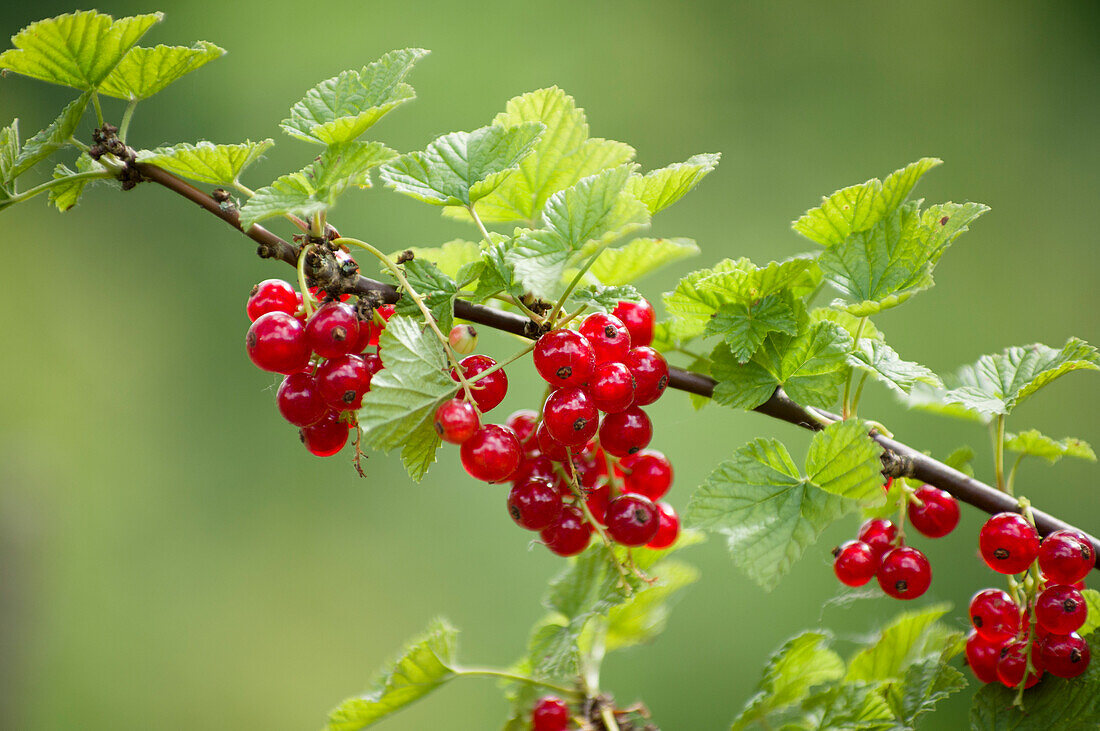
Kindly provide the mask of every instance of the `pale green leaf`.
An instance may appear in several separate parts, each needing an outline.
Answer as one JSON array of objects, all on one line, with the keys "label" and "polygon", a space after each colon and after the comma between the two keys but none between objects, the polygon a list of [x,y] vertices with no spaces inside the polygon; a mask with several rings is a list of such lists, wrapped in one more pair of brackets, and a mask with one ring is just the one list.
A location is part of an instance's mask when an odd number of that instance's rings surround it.
[{"label": "pale green leaf", "polygon": [[470,263],[480,261],[482,252],[480,245],[474,242],[460,239],[455,239],[444,243],[438,247],[411,247],[392,254],[390,258],[395,260],[400,253],[407,250],[412,252],[416,258],[432,262],[443,273],[453,279],[457,279],[462,268]]},{"label": "pale green leaf", "polygon": [[861,339],[884,341],[885,337],[871,320],[855,316],[844,310],[827,307],[820,307],[813,310],[809,313],[810,319],[815,322],[824,321],[830,321],[842,327],[854,339],[858,333]]},{"label": "pale green leaf", "polygon": [[0,54],[0,68],[43,81],[84,90],[94,90],[111,72],[151,26],[162,19],[162,13],[156,13],[116,19],[93,10],[66,14],[33,23],[11,38],[15,48]]},{"label": "pale green leaf", "polygon": [[85,173],[96,172],[104,179],[109,179],[113,176],[85,154],[81,154],[77,160],[77,167],[75,171],[62,164],[58,164],[53,172],[53,178],[58,180],[69,179],[65,182],[50,189],[49,194],[49,202],[62,212],[69,210],[77,204],[86,186],[99,181],[95,178],[81,177],[73,177]]},{"label": "pale green leaf", "polygon": [[648,207],[651,216],[673,204],[693,189],[701,180],[717,166],[720,159],[720,153],[696,154],[684,162],[675,164],[641,175],[633,175],[625,188]]},{"label": "pale green leaf", "polygon": [[246,168],[261,158],[275,144],[270,138],[256,142],[247,141],[237,144],[216,144],[203,140],[195,144],[185,143],[138,152],[137,156],[140,161],[162,168],[178,176],[205,183],[232,187]]},{"label": "pale green leaf", "polygon": [[146,99],[161,91],[176,80],[225,54],[226,50],[206,41],[199,41],[192,47],[159,45],[152,48],[134,47],[129,50],[119,63],[103,81],[99,87],[99,94],[127,100]]},{"label": "pale green leaf", "polygon": [[951,695],[967,687],[967,679],[961,672],[936,657],[929,657],[908,667],[899,681],[890,685],[887,689],[886,700],[893,710],[898,722],[897,731],[917,731],[917,721],[921,716],[934,710],[937,704]]},{"label": "pale green leaf", "polygon": [[964,445],[951,452],[943,461],[944,464],[965,474],[972,477],[974,473],[971,464],[976,456],[973,448]]},{"label": "pale green leaf", "polygon": [[304,97],[292,107],[290,116],[279,125],[287,134],[305,141],[328,145],[349,142],[357,138],[394,108],[415,98],[415,90],[403,80],[415,64],[430,52],[424,49],[408,48],[389,52],[360,71],[349,70],[322,82],[308,91]]},{"label": "pale green leaf", "polygon": [[1087,604],[1088,609],[1086,621],[1078,631],[1081,636],[1085,637],[1100,627],[1100,592],[1094,589],[1085,589],[1081,592]]},{"label": "pale green leaf", "polygon": [[[458,287],[455,281],[426,259],[416,258],[402,264],[406,278],[413,291],[417,292],[437,322],[441,332],[448,333],[453,325],[453,306],[458,293]],[[411,296],[403,296],[396,306],[396,313],[416,319],[422,319],[422,314],[418,306]]]},{"label": "pale green leaf", "polygon": [[705,327],[704,335],[721,336],[739,363],[744,363],[757,351],[769,332],[779,332],[791,335],[797,334],[797,323],[795,311],[786,297],[776,294],[771,294],[753,303],[726,303],[720,306]]},{"label": "pale green leaf", "polygon": [[938,376],[928,368],[918,363],[903,360],[889,345],[879,340],[861,338],[848,359],[849,364],[861,371],[869,374],[876,380],[886,385],[897,393],[904,396],[909,394],[916,383],[921,382],[940,389],[943,385]]},{"label": "pale green leaf", "polygon": [[643,298],[636,288],[630,285],[605,286],[599,285],[591,285],[574,289],[569,299],[577,305],[586,305],[590,311],[611,312],[622,301],[638,302]]},{"label": "pale green leaf", "polygon": [[1016,434],[1006,434],[1004,446],[1010,451],[1030,456],[1040,457],[1054,463],[1066,456],[1082,459],[1093,462],[1097,461],[1095,453],[1088,443],[1076,438],[1070,437],[1060,440],[1056,440],[1042,434],[1036,430],[1032,429]]},{"label": "pale green leaf", "polygon": [[10,197],[15,194],[15,186],[11,183],[15,177],[11,174],[20,151],[19,127],[18,119],[14,119],[9,126],[0,129],[0,200]]},{"label": "pale green leaf", "polygon": [[456,676],[454,668],[458,631],[442,620],[436,620],[429,627],[425,634],[413,641],[391,667],[374,681],[370,690],[362,695],[347,699],[330,712],[325,731],[355,731],[371,726],[425,696]]},{"label": "pale green leaf", "polygon": [[530,154],[544,128],[542,124],[531,122],[512,127],[488,126],[468,132],[455,132],[436,138],[424,151],[408,153],[382,168],[380,175],[387,187],[427,203],[440,206],[468,206],[487,195],[517,170],[521,160]]},{"label": "pale green leaf", "polygon": [[607,285],[633,284],[642,278],[670,264],[695,255],[699,253],[699,247],[693,240],[684,238],[638,238],[617,249],[607,249],[600,254],[588,272],[601,283]]},{"label": "pale green leaf", "polygon": [[884,699],[881,683],[850,682],[842,684],[821,686],[804,703],[804,707],[811,712],[803,720],[809,724],[800,727],[817,731],[886,731],[895,727],[894,715]]},{"label": "pale green leaf", "polygon": [[68,140],[72,137],[92,96],[92,92],[86,92],[68,104],[59,116],[48,126],[23,143],[22,148],[8,169],[7,173],[9,182],[68,144]]},{"label": "pale green leaf", "polygon": [[907,398],[901,399],[906,408],[979,423],[988,423],[991,417],[987,414],[957,402],[949,402],[945,400],[946,391],[942,388],[935,388],[921,382],[917,382],[913,386]]},{"label": "pale green leaf", "polygon": [[[900,678],[910,664],[930,652],[925,643],[927,634],[950,609],[950,605],[940,604],[923,609],[899,614],[880,634],[875,642],[855,655],[849,663],[846,681],[878,681]],[[943,650],[939,648],[934,651],[937,656]]]},{"label": "pale green leaf", "polygon": [[611,651],[636,645],[651,641],[664,630],[671,609],[670,601],[676,593],[698,580],[699,570],[680,561],[668,560],[660,563],[656,573],[656,582],[643,587],[622,604],[614,606],[609,610],[604,649]]},{"label": "pale green leaf", "polygon": [[881,504],[884,500],[881,455],[883,450],[869,435],[869,426],[857,419],[850,419],[834,423],[814,435],[807,456],[806,469],[809,480],[818,487],[827,492],[868,505]]}]

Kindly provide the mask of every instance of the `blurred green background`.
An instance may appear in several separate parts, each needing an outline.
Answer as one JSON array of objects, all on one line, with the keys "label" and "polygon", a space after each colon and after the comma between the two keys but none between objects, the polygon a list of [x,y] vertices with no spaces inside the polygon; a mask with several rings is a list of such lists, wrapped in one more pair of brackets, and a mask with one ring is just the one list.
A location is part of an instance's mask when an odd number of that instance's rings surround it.
[{"label": "blurred green background", "polygon": [[[160,188],[144,185],[124,196],[95,188],[77,209],[60,216],[41,199],[4,213],[5,355],[0,364],[0,727],[14,729],[298,729],[319,727],[332,704],[362,689],[373,670],[437,614],[463,628],[461,656],[471,664],[507,664],[521,652],[546,579],[561,565],[507,519],[503,491],[466,478],[451,447],[421,486],[409,483],[396,459],[371,458],[366,481],[356,478],[346,455],[324,461],[308,456],[272,406],[275,378],[257,371],[244,356],[245,297],[255,281],[290,271],[252,256],[253,244]],[[919,188],[930,201],[976,199],[993,207],[956,245],[937,271],[938,287],[876,320],[898,352],[944,373],[984,352],[1036,341],[1059,345],[1071,334],[1100,343],[1096,214],[1100,49],[1096,3],[952,2],[496,2],[238,2],[113,3],[99,8],[117,15],[159,9],[168,14],[145,43],[216,42],[231,53],[140,107],[130,134],[136,147],[208,138],[222,143],[273,136],[279,145],[245,180],[254,187],[307,162],[314,150],[281,134],[276,124],[310,85],[397,47],[420,44],[434,52],[411,76],[420,98],[384,120],[374,134],[399,150],[421,149],[436,134],[484,125],[514,94],[557,83],[587,108],[593,134],[628,141],[647,168],[718,150],[723,164],[696,192],[656,221],[655,233],[697,238],[705,255],[644,283],[653,301],[685,272],[724,257],[781,258],[809,248],[787,225],[824,193],[886,173],[924,154],[947,160]],[[827,550],[856,531],[855,518],[829,532],[772,594],[764,594],[734,569],[719,539],[689,552],[705,577],[685,595],[660,641],[607,660],[605,685],[622,700],[644,699],[664,729],[723,729],[751,692],[768,653],[796,630],[821,624],[847,639],[865,634],[901,606],[885,599],[823,609],[837,590]],[[696,414],[679,393],[656,404],[656,447],[668,453],[679,471],[671,499],[678,508],[716,463],[753,436],[777,435],[800,454],[807,435],[759,416],[710,407]],[[441,242],[471,232],[415,202],[378,190],[347,195],[333,217],[340,229],[389,249]],[[387,730],[496,728],[507,708],[490,682],[462,679],[383,725]],[[1009,425],[1100,442],[1100,377],[1068,377],[1019,410]],[[973,555],[980,516],[970,509],[951,538],[917,542],[932,558],[936,579],[921,605],[944,599],[963,607],[973,591],[998,581]],[[1039,506],[1100,532],[1096,466],[1026,464],[1019,484]],[[988,439],[982,428],[906,412],[871,387],[863,408],[910,443],[942,455],[963,442],[978,447],[987,480]],[[48,123],[71,93],[17,77],[0,80],[0,118],[20,117],[25,136]],[[52,1],[3,4],[2,33],[73,7]],[[499,412],[536,405],[533,368],[511,368],[512,393]],[[967,698],[959,698],[922,727],[956,729],[964,726]],[[486,335],[486,351],[506,355],[512,343]]]}]

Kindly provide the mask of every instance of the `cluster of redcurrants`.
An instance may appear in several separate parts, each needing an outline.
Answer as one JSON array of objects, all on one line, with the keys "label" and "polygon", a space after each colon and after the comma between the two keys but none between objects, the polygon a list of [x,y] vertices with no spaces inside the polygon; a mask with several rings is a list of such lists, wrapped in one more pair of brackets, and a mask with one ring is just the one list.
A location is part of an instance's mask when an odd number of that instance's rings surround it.
[{"label": "cluster of redcurrants", "polygon": [[365,306],[354,307],[346,301],[326,301],[307,317],[301,294],[285,281],[271,278],[259,283],[251,291],[247,304],[247,313],[252,323],[244,340],[250,360],[260,369],[285,375],[276,395],[277,408],[286,420],[299,428],[301,440],[310,452],[318,456],[331,456],[340,451],[347,442],[349,429],[356,427],[355,414],[370,386],[371,378],[383,367],[377,351],[378,338],[393,310],[390,306],[379,307],[377,311]]},{"label": "cluster of redcurrants", "polygon": [[543,334],[534,347],[534,365],[551,389],[540,414],[529,410],[514,412],[504,424],[481,424],[481,416],[499,404],[507,391],[507,376],[492,359],[482,355],[470,355],[459,362],[470,388],[470,399],[461,388],[457,397],[442,404],[435,415],[435,427],[443,440],[461,446],[461,462],[468,473],[479,481],[512,483],[507,502],[510,515],[522,528],[540,532],[541,539],[554,553],[564,556],[576,555],[588,545],[596,523],[606,527],[606,534],[621,545],[663,548],[672,545],[679,533],[679,519],[671,506],[660,501],[672,483],[672,466],[661,453],[645,449],[652,438],[652,425],[642,407],[657,401],[668,385],[669,371],[665,359],[649,345],[653,336],[654,313],[649,303],[620,302],[612,314],[596,313],[585,318],[578,331],[559,329]]},{"label": "cluster of redcurrants", "polygon": [[1010,587],[1017,598],[1002,590],[989,588],[975,594],[968,607],[973,628],[966,639],[966,657],[972,672],[983,683],[998,681],[1009,687],[1032,687],[1047,672],[1061,678],[1075,678],[1087,670],[1090,660],[1089,645],[1077,632],[1087,620],[1088,607],[1081,592],[1084,588],[1083,580],[1094,566],[1095,556],[1090,542],[1077,531],[1059,530],[1041,540],[1033,525],[1020,514],[1006,512],[992,516],[980,530],[979,546],[982,557],[992,570],[1009,575],[1028,573],[1021,583],[1011,578]]},{"label": "cluster of redcurrants", "polygon": [[[857,540],[849,541],[834,549],[834,570],[839,580],[847,586],[860,587],[876,577],[883,591],[889,596],[904,600],[914,599],[924,594],[931,582],[931,566],[925,554],[917,548],[905,545],[903,536],[891,521],[877,518],[866,521],[859,531]],[[929,485],[923,485],[907,497],[907,516],[912,526],[926,537],[935,538],[946,536],[956,527],[960,517],[958,503],[949,493]]]}]

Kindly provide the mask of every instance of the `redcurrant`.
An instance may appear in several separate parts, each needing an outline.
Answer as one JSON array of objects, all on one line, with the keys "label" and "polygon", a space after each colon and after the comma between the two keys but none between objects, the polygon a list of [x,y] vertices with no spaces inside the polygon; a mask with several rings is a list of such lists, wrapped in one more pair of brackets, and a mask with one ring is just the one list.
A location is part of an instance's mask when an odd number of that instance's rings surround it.
[{"label": "redcurrant", "polygon": [[1017,635],[1020,629],[1020,608],[1010,596],[1002,590],[989,588],[976,593],[969,602],[969,613],[974,629],[989,642],[1004,642]]},{"label": "redcurrant", "polygon": [[543,419],[549,433],[554,440],[568,447],[578,447],[588,442],[595,434],[599,425],[599,417],[597,409],[585,392],[576,387],[567,387],[556,390],[547,398],[543,408]]},{"label": "redcurrant", "polygon": [[1039,595],[1035,604],[1035,617],[1039,624],[1053,634],[1067,635],[1079,629],[1087,618],[1088,608],[1083,596],[1078,590],[1070,586],[1060,585],[1050,585]]},{"label": "redcurrant", "polygon": [[[508,388],[507,377],[503,369],[499,369],[479,380],[471,386],[473,397],[480,411],[484,414],[499,405],[506,395]],[[496,361],[486,355],[470,355],[460,361],[464,377],[470,379],[484,371],[496,365]],[[457,374],[452,370],[452,378],[458,382]]]},{"label": "redcurrant", "polygon": [[545,421],[541,421],[536,429],[535,438],[541,453],[554,461],[561,462],[565,462],[568,458],[567,450],[566,446],[554,439],[548,430]]},{"label": "redcurrant", "polygon": [[637,303],[620,301],[611,313],[620,319],[629,331],[632,347],[647,346],[652,342],[654,330],[655,314],[653,308],[647,300],[643,299]]},{"label": "redcurrant", "polygon": [[538,449],[535,433],[538,422],[538,415],[535,411],[528,409],[523,409],[512,413],[505,421],[505,425],[512,429],[526,452],[530,452]]},{"label": "redcurrant", "polygon": [[635,387],[634,378],[630,370],[625,364],[618,362],[606,362],[597,366],[587,387],[587,391],[594,405],[601,411],[605,413],[616,413],[624,411],[633,404]]},{"label": "redcurrant", "polygon": [[877,561],[881,561],[882,556],[894,547],[894,543],[897,538],[897,528],[891,521],[879,518],[867,520],[858,531],[858,539],[869,545],[875,553]]},{"label": "redcurrant", "polygon": [[[1017,688],[1022,682],[1027,671],[1026,651],[1029,643],[1026,639],[1015,639],[1002,646],[996,668],[997,675],[1002,684],[1010,688]],[[1034,671],[1027,675],[1027,680],[1024,687],[1029,688],[1037,684],[1043,673],[1042,664],[1039,654],[1038,642],[1032,645],[1031,658]]]},{"label": "redcurrant", "polygon": [[671,463],[660,451],[646,449],[622,458],[619,465],[623,473],[624,491],[643,495],[654,501],[659,500],[668,492],[673,480],[673,472]]},{"label": "redcurrant", "polygon": [[987,565],[995,571],[1006,574],[1015,574],[1025,571],[1036,559],[1039,549],[1039,537],[1035,530],[1024,517],[1016,513],[1002,512],[991,517],[983,526],[979,535],[979,543],[980,551]]},{"label": "redcurrant", "polygon": [[948,535],[957,526],[960,516],[958,503],[955,498],[945,491],[926,484],[916,490],[913,496],[922,502],[919,506],[914,502],[908,504],[908,517],[914,528],[927,537],[936,538]]},{"label": "redcurrant", "polygon": [[652,425],[646,413],[639,407],[633,406],[622,412],[607,415],[600,426],[599,437],[601,447],[610,454],[621,458],[638,452],[648,446],[652,436]]},{"label": "redcurrant", "polygon": [[897,599],[908,600],[914,599],[924,594],[930,584],[932,575],[931,567],[925,555],[918,549],[906,546],[900,546],[889,551],[882,558],[876,576],[881,587],[885,593]]},{"label": "redcurrant", "polygon": [[602,525],[606,525],[607,519],[606,512],[611,499],[610,492],[610,486],[606,483],[602,483],[592,487],[584,489],[586,507],[596,521]]},{"label": "redcurrant", "polygon": [[355,309],[348,304],[333,301],[325,303],[313,313],[306,325],[306,337],[311,348],[319,355],[326,358],[335,358],[352,352],[359,342],[359,321]]},{"label": "redcurrant", "polygon": [[639,495],[624,494],[612,500],[608,505],[606,515],[607,532],[612,539],[625,546],[642,546],[654,539],[660,526],[658,510],[651,500]]},{"label": "redcurrant", "polygon": [[521,462],[520,466],[514,474],[509,477],[515,485],[531,479],[539,479],[550,482],[563,495],[568,494],[567,486],[560,473],[556,470],[552,461],[546,456],[539,454],[532,457],[525,457]]},{"label": "redcurrant", "polygon": [[316,378],[320,395],[330,407],[338,411],[345,410],[358,410],[362,405],[362,397],[369,390],[372,374],[366,362],[357,355],[344,355],[327,360],[317,368]]},{"label": "redcurrant", "polygon": [[509,514],[518,525],[528,530],[539,531],[553,524],[559,517],[563,507],[561,497],[557,489],[547,480],[535,478],[515,485],[510,491],[507,502]]},{"label": "redcurrant", "polygon": [[1095,555],[1091,544],[1080,532],[1069,530],[1058,530],[1042,539],[1038,555],[1039,567],[1043,574],[1049,581],[1060,584],[1071,585],[1083,579],[1094,566]]},{"label": "redcurrant", "polygon": [[489,482],[499,482],[508,478],[519,466],[522,454],[518,440],[511,430],[497,424],[490,424],[484,426],[461,445],[460,455],[463,466],[473,478]]},{"label": "redcurrant", "polygon": [[610,361],[624,361],[631,346],[630,334],[623,322],[613,315],[602,313],[595,313],[585,318],[580,327],[580,332],[591,344],[595,354],[595,365]]},{"label": "redcurrant", "polygon": [[267,312],[252,323],[246,335],[245,344],[249,357],[256,366],[266,371],[281,373],[287,375],[304,370],[309,365],[310,352],[301,323],[291,315],[283,312]]},{"label": "redcurrant", "polygon": [[658,549],[667,548],[674,544],[680,533],[680,520],[673,507],[664,501],[656,503],[658,514],[659,525],[655,536],[646,545],[651,548]]},{"label": "redcurrant", "polygon": [[454,352],[463,355],[471,354],[476,348],[478,341],[478,334],[475,328],[471,325],[457,325],[452,328],[448,336],[448,341]]},{"label": "redcurrant", "polygon": [[966,645],[966,654],[967,662],[976,678],[983,683],[990,683],[998,680],[996,669],[1004,642],[993,642],[978,634],[976,630],[972,630],[967,636]]},{"label": "redcurrant", "polygon": [[1040,651],[1041,660],[1045,669],[1053,675],[1063,678],[1073,678],[1082,674],[1089,666],[1091,655],[1089,644],[1075,632],[1064,635],[1051,634],[1042,640]]},{"label": "redcurrant", "polygon": [[468,402],[460,399],[451,399],[440,405],[435,413],[434,428],[443,441],[454,444],[462,444],[473,436],[480,427],[480,419],[474,406]]},{"label": "redcurrant", "polygon": [[264,314],[277,311],[293,315],[297,309],[299,303],[297,294],[290,284],[280,279],[267,279],[254,286],[248,299],[246,310],[250,321],[254,321]]},{"label": "redcurrant", "polygon": [[299,430],[301,440],[312,454],[322,457],[332,456],[340,451],[346,443],[348,438],[348,423],[340,419],[337,412],[331,411],[314,425],[304,427]]},{"label": "redcurrant", "polygon": [[843,584],[853,587],[863,586],[873,578],[879,566],[879,562],[873,549],[867,544],[862,541],[855,540],[846,542],[833,550],[834,559],[834,571],[837,577]]},{"label": "redcurrant", "polygon": [[554,696],[544,696],[535,704],[532,714],[532,731],[566,731],[569,723],[569,713],[568,706],[560,699]]},{"label": "redcurrant", "polygon": [[644,406],[652,403],[659,399],[666,389],[669,381],[669,371],[667,361],[659,352],[647,346],[632,348],[627,354],[625,361],[635,378],[635,405]]},{"label": "redcurrant", "polygon": [[592,375],[595,365],[595,351],[587,339],[580,334],[571,330],[559,329],[547,333],[540,337],[536,344],[533,356],[534,365],[542,378],[555,387],[570,386],[580,386],[586,383]]},{"label": "redcurrant", "polygon": [[329,410],[320,394],[316,381],[311,374],[303,372],[289,375],[285,377],[276,394],[277,407],[285,419],[293,425],[301,427],[308,426],[321,420]]},{"label": "redcurrant", "polygon": [[592,529],[586,522],[583,512],[575,506],[565,505],[556,523],[540,531],[540,536],[550,550],[559,556],[570,556],[578,554],[586,548],[590,540]]}]

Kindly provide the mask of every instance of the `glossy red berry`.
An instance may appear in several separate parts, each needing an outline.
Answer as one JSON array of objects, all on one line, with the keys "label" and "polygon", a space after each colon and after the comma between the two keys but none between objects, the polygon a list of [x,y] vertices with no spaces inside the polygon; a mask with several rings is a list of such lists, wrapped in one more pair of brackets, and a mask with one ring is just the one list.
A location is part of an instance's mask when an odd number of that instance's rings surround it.
[{"label": "glossy red berry", "polygon": [[607,532],[612,539],[625,546],[642,546],[652,540],[656,535],[660,525],[658,511],[654,503],[641,495],[623,494],[611,501],[608,505],[606,516]]},{"label": "glossy red berry", "polygon": [[321,420],[329,410],[320,394],[317,384],[313,376],[309,373],[301,372],[286,376],[278,389],[276,396],[277,407],[284,418],[293,425],[301,427],[309,426]]},{"label": "glossy red berry", "polygon": [[1089,666],[1091,655],[1088,643],[1075,632],[1064,635],[1056,634],[1050,634],[1042,640],[1040,650],[1041,661],[1045,670],[1058,677],[1065,678],[1074,678],[1085,672]]},{"label": "glossy red berry", "polygon": [[538,425],[539,416],[534,410],[524,409],[514,412],[506,418],[505,425],[515,433],[525,452],[530,452],[538,449],[538,445],[535,432]]},{"label": "glossy red berry", "polygon": [[833,550],[834,560],[834,571],[838,579],[847,586],[856,587],[865,585],[874,577],[879,565],[879,561],[873,549],[866,543],[857,540],[846,542]]},{"label": "glossy red berry", "polygon": [[619,465],[623,473],[624,491],[640,494],[655,501],[663,497],[668,491],[673,481],[673,471],[671,463],[660,451],[646,449],[622,458]]},{"label": "glossy red berry", "polygon": [[1002,512],[991,517],[983,526],[979,535],[979,546],[981,554],[988,566],[999,573],[1010,574],[1020,573],[1028,569],[1035,560],[1039,550],[1039,537],[1035,530],[1024,517],[1016,513]]},{"label": "glossy red berry", "polygon": [[[479,380],[471,386],[472,393],[479,410],[484,414],[499,405],[507,393],[508,387],[507,377],[503,369],[499,369]],[[459,361],[465,378],[470,379],[484,371],[496,365],[496,360],[484,355],[471,355]],[[458,376],[452,369],[452,378],[458,382]]]},{"label": "glossy red berry", "polygon": [[990,683],[998,680],[996,669],[1004,642],[993,642],[978,634],[976,630],[972,630],[967,636],[966,645],[966,653],[967,663],[977,679],[983,683]]},{"label": "glossy red berry", "polygon": [[652,437],[652,425],[646,413],[639,407],[633,406],[623,412],[607,415],[600,426],[599,437],[601,447],[610,454],[621,458],[639,452],[648,445]]},{"label": "glossy red berry", "polygon": [[285,312],[268,312],[253,322],[246,335],[245,341],[247,353],[254,364],[263,370],[287,375],[304,370],[308,365],[311,352],[306,340],[304,329],[298,320]]},{"label": "glossy red berry", "polygon": [[632,347],[647,346],[652,342],[654,332],[655,314],[653,308],[647,300],[643,299],[637,303],[620,301],[611,313],[620,319],[626,327],[630,335]]},{"label": "glossy red berry", "polygon": [[858,539],[867,544],[873,549],[878,560],[881,561],[882,556],[894,547],[894,543],[897,538],[897,528],[890,520],[875,518],[866,521],[861,527],[858,533]]},{"label": "glossy red berry", "polygon": [[448,343],[456,354],[466,355],[472,353],[476,348],[478,341],[478,333],[472,325],[466,324],[464,325],[455,325],[451,330],[448,336]]},{"label": "glossy red berry", "polygon": [[378,346],[381,333],[385,330],[387,321],[393,316],[396,308],[392,305],[382,305],[374,309],[374,317],[369,321],[360,321],[360,337],[356,352],[360,352],[367,347]]},{"label": "glossy red berry", "polygon": [[587,490],[594,488],[603,481],[602,478],[606,477],[606,465],[602,457],[597,459],[594,455],[582,453],[573,458],[573,468],[580,486]]},{"label": "glossy red berry", "polygon": [[540,536],[543,541],[552,552],[561,556],[570,556],[578,554],[586,548],[590,540],[592,529],[586,522],[583,512],[575,506],[567,505],[562,508],[561,514],[556,522],[540,532]]},{"label": "glossy red berry", "polygon": [[585,501],[586,507],[596,521],[602,525],[606,525],[606,512],[611,499],[610,490],[610,486],[605,482],[584,489]]},{"label": "glossy red berry", "polygon": [[559,329],[547,333],[540,337],[533,352],[534,364],[541,377],[554,387],[583,386],[592,375],[595,367],[595,352],[592,346],[584,336],[571,330]]},{"label": "glossy red berry", "polygon": [[568,706],[560,699],[554,696],[544,696],[535,704],[532,714],[532,731],[566,731],[569,723],[569,713]]},{"label": "glossy red berry", "polygon": [[882,558],[876,575],[879,584],[885,593],[897,599],[910,600],[923,595],[930,585],[932,573],[930,563],[922,552],[915,548],[904,546],[900,546],[889,551]]},{"label": "glossy red berry", "polygon": [[370,388],[372,373],[366,362],[360,356],[344,355],[326,361],[319,366],[315,376],[321,396],[333,410],[358,410],[362,405],[362,397]]},{"label": "glossy red berry", "polygon": [[[996,669],[998,678],[1006,687],[1015,688],[1019,686],[1027,673],[1026,651],[1029,643],[1026,639],[1017,639],[1007,642],[1001,649]],[[1038,643],[1032,645],[1031,657],[1033,666],[1035,670],[1027,676],[1025,688],[1029,688],[1035,685],[1043,675]]]},{"label": "glossy red berry", "polygon": [[599,411],[606,413],[619,413],[630,407],[634,401],[635,383],[634,378],[630,370],[625,364],[618,362],[607,362],[597,366],[586,389],[592,401]]},{"label": "glossy red berry", "polygon": [[535,438],[539,449],[542,454],[552,460],[558,462],[565,462],[568,458],[567,450],[566,446],[554,439],[547,428],[545,421],[541,421],[536,429]]},{"label": "glossy red berry", "polygon": [[509,514],[518,525],[528,530],[539,531],[555,523],[561,514],[563,506],[561,496],[552,483],[544,479],[534,478],[514,485],[509,494],[507,502]]},{"label": "glossy red berry", "polygon": [[277,311],[293,315],[297,309],[299,304],[298,295],[290,284],[280,279],[267,279],[254,286],[248,299],[246,309],[250,321],[254,321],[264,314]]},{"label": "glossy red berry", "polygon": [[679,537],[681,526],[679,517],[671,505],[663,501],[656,503],[658,514],[659,525],[655,536],[646,545],[651,548],[662,549],[672,546]]},{"label": "glossy red berry", "polygon": [[1035,618],[1041,626],[1053,634],[1067,635],[1078,630],[1085,622],[1088,612],[1087,605],[1081,593],[1071,586],[1059,585],[1051,585],[1038,595],[1035,605]]},{"label": "glossy red berry", "polygon": [[936,538],[946,536],[957,526],[960,516],[958,504],[954,497],[945,491],[926,484],[915,491],[914,495],[922,504],[918,506],[915,502],[908,503],[908,517],[914,528],[927,537]]},{"label": "glossy red berry", "polygon": [[1042,539],[1038,555],[1039,567],[1043,574],[1049,581],[1060,584],[1071,585],[1083,579],[1094,568],[1095,556],[1091,543],[1079,532],[1070,530],[1059,530]]},{"label": "glossy red berry", "polygon": [[610,361],[623,362],[631,346],[630,334],[623,322],[613,315],[602,313],[595,313],[585,318],[580,327],[580,332],[591,344],[595,354],[595,365]]},{"label": "glossy red berry", "polygon": [[473,478],[489,482],[499,482],[508,478],[519,466],[523,452],[515,435],[508,429],[495,423],[484,426],[461,445],[460,455],[463,466]]},{"label": "glossy red berry", "polygon": [[347,442],[348,436],[348,423],[340,420],[338,412],[331,411],[314,425],[304,427],[299,430],[301,440],[308,450],[316,456],[324,457],[331,456],[339,452]]},{"label": "glossy red berry", "polygon": [[969,615],[973,626],[980,635],[990,642],[1004,642],[1017,635],[1020,629],[1020,608],[1016,603],[1005,591],[991,588],[980,591],[973,596],[969,605]]},{"label": "glossy red berry", "polygon": [[440,405],[435,413],[434,428],[442,440],[454,444],[462,444],[473,436],[480,427],[480,419],[474,406],[468,402],[460,399],[451,399]]},{"label": "glossy red berry", "polygon": [[550,436],[558,442],[568,447],[577,447],[585,444],[595,435],[599,424],[599,414],[594,404],[583,390],[573,387],[567,387],[556,390],[547,398],[543,408],[543,419]]},{"label": "glossy red berry", "polygon": [[336,301],[325,303],[315,311],[306,324],[306,337],[311,348],[319,355],[326,358],[334,358],[353,352],[359,341],[359,321],[355,309],[348,304]]},{"label": "glossy red berry", "polygon": [[647,346],[633,348],[628,352],[625,361],[635,378],[635,404],[639,406],[645,406],[658,400],[666,390],[669,380],[669,368],[666,360],[659,352]]}]

